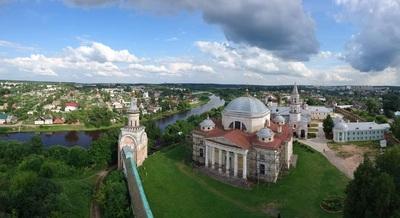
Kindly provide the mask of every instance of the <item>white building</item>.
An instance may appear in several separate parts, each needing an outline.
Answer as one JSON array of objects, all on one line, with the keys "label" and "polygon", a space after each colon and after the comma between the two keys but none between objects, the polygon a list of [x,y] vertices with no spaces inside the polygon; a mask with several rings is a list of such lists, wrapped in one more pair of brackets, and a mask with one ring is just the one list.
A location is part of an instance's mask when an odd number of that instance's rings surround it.
[{"label": "white building", "polygon": [[217,172],[224,176],[237,178],[258,180],[268,182],[276,182],[277,178],[282,172],[290,167],[290,162],[292,155],[292,133],[289,125],[285,125],[285,119],[278,114],[271,122],[269,109],[259,100],[249,96],[237,98],[231,101],[222,112],[222,120],[212,120],[208,118],[201,123],[199,128],[192,132],[193,142],[193,151],[192,156],[193,160],[209,169]]},{"label": "white building", "polygon": [[386,132],[390,128],[389,124],[378,124],[374,122],[347,122],[347,123],[340,119],[341,118],[335,117],[335,124],[333,130],[333,141],[337,142],[360,141],[376,140],[380,140],[384,139],[385,130]]}]

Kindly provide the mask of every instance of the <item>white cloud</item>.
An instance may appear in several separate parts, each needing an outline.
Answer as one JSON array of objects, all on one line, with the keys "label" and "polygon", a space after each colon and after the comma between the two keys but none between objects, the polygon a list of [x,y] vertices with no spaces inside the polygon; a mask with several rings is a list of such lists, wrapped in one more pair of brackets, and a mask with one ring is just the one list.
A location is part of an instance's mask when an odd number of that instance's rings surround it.
[{"label": "white cloud", "polygon": [[16,43],[3,40],[0,40],[0,47],[5,47],[10,48],[21,51],[30,51],[37,50],[37,48],[33,46],[26,46]]},{"label": "white cloud", "polygon": [[86,62],[92,61],[101,62],[127,62],[125,63],[137,62],[138,60],[135,56],[129,53],[128,50],[124,50],[116,51],[105,45],[101,43],[96,42],[92,42],[90,47],[88,46],[81,46],[77,48],[68,47],[65,49],[66,55],[66,60],[73,62],[77,62],[81,61]]}]

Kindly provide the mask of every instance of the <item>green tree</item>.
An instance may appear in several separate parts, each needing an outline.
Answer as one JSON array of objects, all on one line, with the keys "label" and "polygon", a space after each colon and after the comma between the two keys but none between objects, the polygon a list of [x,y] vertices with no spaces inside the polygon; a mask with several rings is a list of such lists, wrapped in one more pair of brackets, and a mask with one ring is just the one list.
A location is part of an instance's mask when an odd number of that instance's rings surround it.
[{"label": "green tree", "polygon": [[79,146],[75,146],[71,148],[70,149],[68,157],[68,164],[76,167],[77,168],[81,168],[89,166],[90,161],[91,163],[91,158],[87,150]]},{"label": "green tree", "polygon": [[350,181],[346,189],[346,196],[344,210],[344,217],[400,217],[400,147],[393,147],[395,148],[390,148],[383,154],[376,157],[375,165],[369,158],[365,158],[364,162],[357,169],[354,174],[354,180]]},{"label": "green tree", "polygon": [[398,139],[400,139],[400,118],[395,118],[393,122],[390,124],[391,128],[390,129],[394,136]]},{"label": "green tree", "polygon": [[326,134],[331,134],[332,132],[332,130],[334,126],[334,122],[331,116],[329,114],[323,121],[323,130],[325,133]]},{"label": "green tree", "polygon": [[378,108],[379,104],[377,99],[373,98],[369,98],[366,102],[367,112],[368,110],[369,115],[373,115],[376,113],[374,112],[378,110]]},{"label": "green tree", "polygon": [[36,153],[38,154],[42,152],[44,148],[44,146],[40,135],[34,135],[30,137],[30,150],[32,153]]}]

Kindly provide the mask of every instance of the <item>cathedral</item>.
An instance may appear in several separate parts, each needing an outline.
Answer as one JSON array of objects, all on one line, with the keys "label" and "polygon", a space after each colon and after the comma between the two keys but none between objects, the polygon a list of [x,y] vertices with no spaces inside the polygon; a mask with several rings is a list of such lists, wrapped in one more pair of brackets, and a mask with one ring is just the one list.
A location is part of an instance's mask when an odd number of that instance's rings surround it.
[{"label": "cathedral", "polygon": [[[293,154],[293,141],[292,136],[295,132],[303,135],[304,124],[301,119],[299,97],[296,84],[291,97],[290,114],[290,119],[289,123],[277,112],[272,114],[265,104],[259,100],[250,96],[245,96],[237,98],[231,101],[222,112],[222,120],[217,120],[208,118],[201,122],[200,126],[192,132],[193,145],[192,150],[192,159],[197,163],[226,176],[275,183],[280,175],[290,167]],[[307,123],[305,127],[307,130]]]},{"label": "cathedral", "polygon": [[119,136],[118,147],[118,169],[124,169],[122,157],[122,149],[128,149],[134,154],[133,158],[137,167],[142,166],[143,162],[147,157],[147,153],[148,140],[147,135],[145,131],[145,126],[140,125],[139,114],[139,109],[138,109],[134,91],[132,91],[131,96],[131,100],[130,105],[127,111],[128,113],[128,124],[121,128],[121,132]]}]

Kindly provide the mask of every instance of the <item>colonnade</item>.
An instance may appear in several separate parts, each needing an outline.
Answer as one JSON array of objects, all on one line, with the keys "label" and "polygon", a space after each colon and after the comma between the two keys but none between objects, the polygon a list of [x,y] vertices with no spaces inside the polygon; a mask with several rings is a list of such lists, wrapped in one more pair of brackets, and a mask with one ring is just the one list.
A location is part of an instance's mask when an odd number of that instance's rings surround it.
[{"label": "colonnade", "polygon": [[[238,155],[242,156],[242,169],[243,175],[242,173],[242,178],[245,179],[247,178],[247,150],[237,151],[229,149],[225,149],[218,146],[213,146],[206,144],[205,161],[205,166],[206,168],[211,167],[214,171],[217,167],[219,173],[222,173],[223,169],[223,164],[222,157],[224,153],[226,155],[224,156],[225,162],[225,173],[230,176],[231,168],[231,162],[230,159],[232,154],[233,156],[233,176],[236,177],[238,176]],[[215,152],[217,148],[218,152],[218,166],[216,163],[216,157]]]}]

